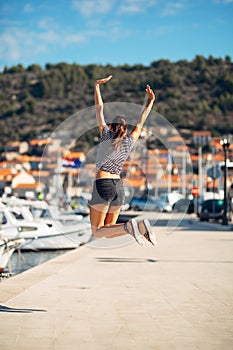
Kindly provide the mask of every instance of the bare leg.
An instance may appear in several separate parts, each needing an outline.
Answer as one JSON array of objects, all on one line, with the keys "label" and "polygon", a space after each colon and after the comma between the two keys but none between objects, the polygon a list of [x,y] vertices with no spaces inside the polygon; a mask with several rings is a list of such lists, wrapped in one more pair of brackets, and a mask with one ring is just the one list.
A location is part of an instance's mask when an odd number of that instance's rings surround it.
[{"label": "bare leg", "polygon": [[128,232],[124,229],[125,225],[123,224],[116,224],[114,225],[109,225],[101,227],[96,231],[96,237],[114,238],[117,237],[122,236],[128,234]]},{"label": "bare leg", "polygon": [[105,219],[105,225],[112,225],[116,224],[118,218],[120,213],[120,210],[121,206],[110,206]]},{"label": "bare leg", "polygon": [[98,238],[106,237],[107,238],[112,238],[125,235],[129,233],[124,229],[124,224],[115,224],[119,214],[119,208],[117,207],[113,211],[113,207],[111,207],[111,211],[109,211],[109,207],[108,205],[100,204],[96,204],[98,205],[93,205],[90,209],[90,218],[92,229],[93,235]]},{"label": "bare leg", "polygon": [[[115,207],[112,207],[110,212],[109,205],[98,204],[92,206],[90,210],[90,217],[93,235],[98,238],[103,238],[101,237],[109,238],[113,238],[129,234],[134,237],[138,244],[143,245],[144,243],[143,237],[138,229],[138,226],[135,219],[129,220],[127,223],[119,224],[112,223],[116,221],[119,214],[119,208]],[[115,208],[115,213],[113,209],[113,208]]]}]

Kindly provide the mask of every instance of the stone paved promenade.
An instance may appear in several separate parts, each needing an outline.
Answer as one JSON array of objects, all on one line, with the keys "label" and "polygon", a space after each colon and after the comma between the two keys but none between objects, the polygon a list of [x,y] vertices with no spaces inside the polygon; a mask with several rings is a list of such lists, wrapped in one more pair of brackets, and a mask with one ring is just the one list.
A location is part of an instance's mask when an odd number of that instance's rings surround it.
[{"label": "stone paved promenade", "polygon": [[[73,350],[174,350],[233,350],[233,232],[216,225],[196,223],[187,219],[173,232],[168,234],[165,224],[167,219],[165,214],[157,223],[158,247],[153,247],[148,244],[142,247],[130,242],[111,242],[109,250],[99,241],[69,252],[43,264],[0,283],[0,350],[62,349]],[[154,214],[148,214],[152,220]]]}]

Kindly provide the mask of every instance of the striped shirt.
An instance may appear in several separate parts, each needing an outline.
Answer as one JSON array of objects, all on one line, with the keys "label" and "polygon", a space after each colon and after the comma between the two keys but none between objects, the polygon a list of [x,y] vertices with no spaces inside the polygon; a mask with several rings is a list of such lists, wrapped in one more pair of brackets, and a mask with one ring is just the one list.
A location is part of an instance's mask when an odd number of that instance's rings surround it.
[{"label": "striped shirt", "polygon": [[116,149],[111,145],[114,139],[114,134],[112,130],[105,124],[102,134],[98,148],[96,161],[96,165],[98,169],[105,171],[110,173],[119,175],[121,173],[123,166],[131,151],[134,145],[134,140],[133,136],[126,135],[122,141],[120,147]]}]

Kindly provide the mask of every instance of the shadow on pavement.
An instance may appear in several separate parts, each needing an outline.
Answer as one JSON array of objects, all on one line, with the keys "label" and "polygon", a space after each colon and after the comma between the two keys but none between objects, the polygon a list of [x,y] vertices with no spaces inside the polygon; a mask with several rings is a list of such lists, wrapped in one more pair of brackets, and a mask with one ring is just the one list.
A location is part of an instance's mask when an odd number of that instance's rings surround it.
[{"label": "shadow on pavement", "polygon": [[100,257],[95,259],[99,262],[109,262],[126,263],[154,263],[158,261],[153,259],[133,258],[118,258],[104,257]]},{"label": "shadow on pavement", "polygon": [[100,257],[95,259],[99,262],[122,263],[173,263],[197,263],[204,264],[202,263],[221,264],[229,264],[233,263],[233,260],[222,261],[218,260],[201,260],[173,259],[157,259],[159,260],[151,259],[129,258],[118,258],[104,257]]},{"label": "shadow on pavement", "polygon": [[19,308],[13,308],[2,305],[0,305],[0,312],[4,312],[21,313],[25,313],[42,312],[47,312],[47,310],[39,309],[35,309]]}]

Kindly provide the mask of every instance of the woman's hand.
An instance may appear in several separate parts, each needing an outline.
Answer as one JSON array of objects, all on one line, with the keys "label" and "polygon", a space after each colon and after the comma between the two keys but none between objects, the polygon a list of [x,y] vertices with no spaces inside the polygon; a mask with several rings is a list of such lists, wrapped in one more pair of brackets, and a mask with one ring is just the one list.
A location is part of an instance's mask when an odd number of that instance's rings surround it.
[{"label": "woman's hand", "polygon": [[100,85],[104,84],[110,80],[110,79],[114,76],[110,75],[105,78],[97,80],[96,81],[94,89],[94,97],[96,109],[96,117],[97,123],[99,127],[100,132],[101,136],[102,134],[103,129],[106,124],[104,117],[103,108],[103,102],[100,89]]},{"label": "woman's hand", "polygon": [[150,101],[154,101],[155,99],[155,95],[153,91],[149,85],[146,85],[146,91],[150,100]]},{"label": "woman's hand", "polygon": [[114,76],[110,75],[108,77],[101,79],[97,80],[96,83],[98,85],[104,84],[105,83],[109,81],[109,80]]}]

